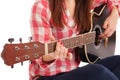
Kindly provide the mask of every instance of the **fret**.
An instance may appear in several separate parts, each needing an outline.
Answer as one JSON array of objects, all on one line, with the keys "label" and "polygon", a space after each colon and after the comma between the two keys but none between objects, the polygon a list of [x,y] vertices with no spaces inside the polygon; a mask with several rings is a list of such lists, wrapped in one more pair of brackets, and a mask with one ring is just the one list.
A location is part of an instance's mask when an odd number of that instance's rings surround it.
[{"label": "fret", "polygon": [[73,48],[78,46],[79,45],[80,45],[82,38],[82,36],[78,36],[74,37],[70,38],[69,42],[70,40],[69,44],[69,48]]},{"label": "fret", "polygon": [[62,39],[61,41],[66,48],[71,48],[69,47],[70,45],[70,38],[66,38],[68,39]]},{"label": "fret", "polygon": [[80,45],[82,45],[82,36],[80,35],[78,36],[65,39],[62,40],[62,42],[66,48],[72,48],[76,47]]},{"label": "fret", "polygon": [[83,36],[82,35],[78,35],[75,40],[75,46],[74,44],[75,47],[83,45]]},{"label": "fret", "polygon": [[68,48],[72,48],[74,44],[74,37],[72,38],[66,39],[65,42],[67,45],[66,47]]},{"label": "fret", "polygon": [[91,34],[88,33],[84,35],[83,38],[83,44],[88,44],[96,42],[95,41],[95,33],[89,33]]},{"label": "fret", "polygon": [[70,41],[70,48],[74,46],[74,38],[71,38]]},{"label": "fret", "polygon": [[67,49],[69,45],[69,41],[67,40],[61,40],[63,44]]},{"label": "fret", "polygon": [[50,53],[54,51],[55,51],[56,42],[51,42],[53,43],[48,43],[48,53]]},{"label": "fret", "polygon": [[[95,42],[95,31],[92,32],[78,35],[74,37],[72,37],[61,39],[61,41],[65,47],[69,49],[70,48],[74,48],[78,46],[83,46],[81,45],[93,43]],[[56,42],[49,42],[51,43],[47,43],[48,47],[48,53],[54,52],[55,50]]]}]

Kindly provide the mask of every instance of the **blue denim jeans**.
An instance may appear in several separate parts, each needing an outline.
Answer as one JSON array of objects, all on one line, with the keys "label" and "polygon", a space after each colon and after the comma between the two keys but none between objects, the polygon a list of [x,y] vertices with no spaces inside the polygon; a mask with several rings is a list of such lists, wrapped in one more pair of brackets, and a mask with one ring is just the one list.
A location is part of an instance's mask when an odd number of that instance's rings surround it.
[{"label": "blue denim jeans", "polygon": [[120,80],[120,56],[110,56],[112,57],[105,58],[96,62],[95,64],[89,64],[85,66],[81,67],[77,67],[79,68],[73,70],[69,72],[62,73],[57,75],[51,76],[43,76],[36,80]]},{"label": "blue denim jeans", "polygon": [[95,63],[98,64],[99,64],[105,67],[109,70],[120,80],[120,55],[117,55],[113,56],[100,60]]}]

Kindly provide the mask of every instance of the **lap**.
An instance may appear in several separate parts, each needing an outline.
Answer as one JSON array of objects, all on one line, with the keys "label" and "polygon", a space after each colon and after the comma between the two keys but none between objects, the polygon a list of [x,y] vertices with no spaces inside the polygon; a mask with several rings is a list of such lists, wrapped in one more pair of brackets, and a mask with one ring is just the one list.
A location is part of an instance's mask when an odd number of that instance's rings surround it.
[{"label": "lap", "polygon": [[106,68],[103,66],[99,64],[90,64],[83,67],[80,67],[69,72],[65,72],[65,73],[53,76],[48,77],[44,77],[40,79],[37,80],[79,80],[77,79],[82,80],[118,80],[116,76]]},{"label": "lap", "polygon": [[114,56],[108,57],[103,59],[96,62],[95,64],[99,64],[105,66],[107,68],[113,73],[120,79],[120,55],[116,55]]},{"label": "lap", "polygon": [[120,56],[118,55],[114,55],[116,56],[111,56],[100,60],[95,63],[96,64],[100,64],[106,67],[110,70],[114,69],[114,68],[120,64]]}]

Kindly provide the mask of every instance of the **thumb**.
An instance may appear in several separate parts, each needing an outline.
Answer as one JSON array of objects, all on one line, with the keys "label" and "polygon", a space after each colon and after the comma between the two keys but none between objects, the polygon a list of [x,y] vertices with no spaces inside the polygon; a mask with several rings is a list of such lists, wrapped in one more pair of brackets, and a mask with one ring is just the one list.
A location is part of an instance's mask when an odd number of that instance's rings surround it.
[{"label": "thumb", "polygon": [[51,41],[55,41],[55,37],[53,35],[49,35],[49,40]]}]

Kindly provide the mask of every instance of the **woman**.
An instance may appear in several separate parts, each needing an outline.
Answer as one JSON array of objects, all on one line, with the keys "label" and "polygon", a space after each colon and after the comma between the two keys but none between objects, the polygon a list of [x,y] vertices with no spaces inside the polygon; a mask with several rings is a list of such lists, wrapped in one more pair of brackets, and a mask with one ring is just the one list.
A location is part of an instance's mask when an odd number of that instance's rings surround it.
[{"label": "woman", "polygon": [[[79,57],[76,61],[75,53],[74,49],[69,49],[65,48],[63,44],[60,40],[60,39],[77,35],[77,34],[89,31],[90,27],[90,12],[91,8],[94,8],[105,2],[107,2],[107,0],[94,0],[96,1],[88,0],[37,0],[34,4],[32,9],[31,26],[32,32],[32,36],[34,41],[39,41],[42,43],[58,40],[55,51],[46,55],[41,56],[40,58],[33,61],[30,65],[29,72],[30,76],[30,80],[79,80],[106,80],[119,80],[120,78],[120,73],[119,68],[120,70],[120,65],[117,63],[120,63],[120,58],[119,56],[115,56],[105,59],[97,61],[95,64],[90,64],[86,66],[79,68],[80,61],[81,61]],[[114,0],[108,0],[109,6],[110,10],[111,8],[111,13],[104,23],[103,28],[105,29],[104,33],[99,36],[99,38],[106,38],[111,36],[115,30],[118,18],[118,10],[120,2],[120,1]]]}]

